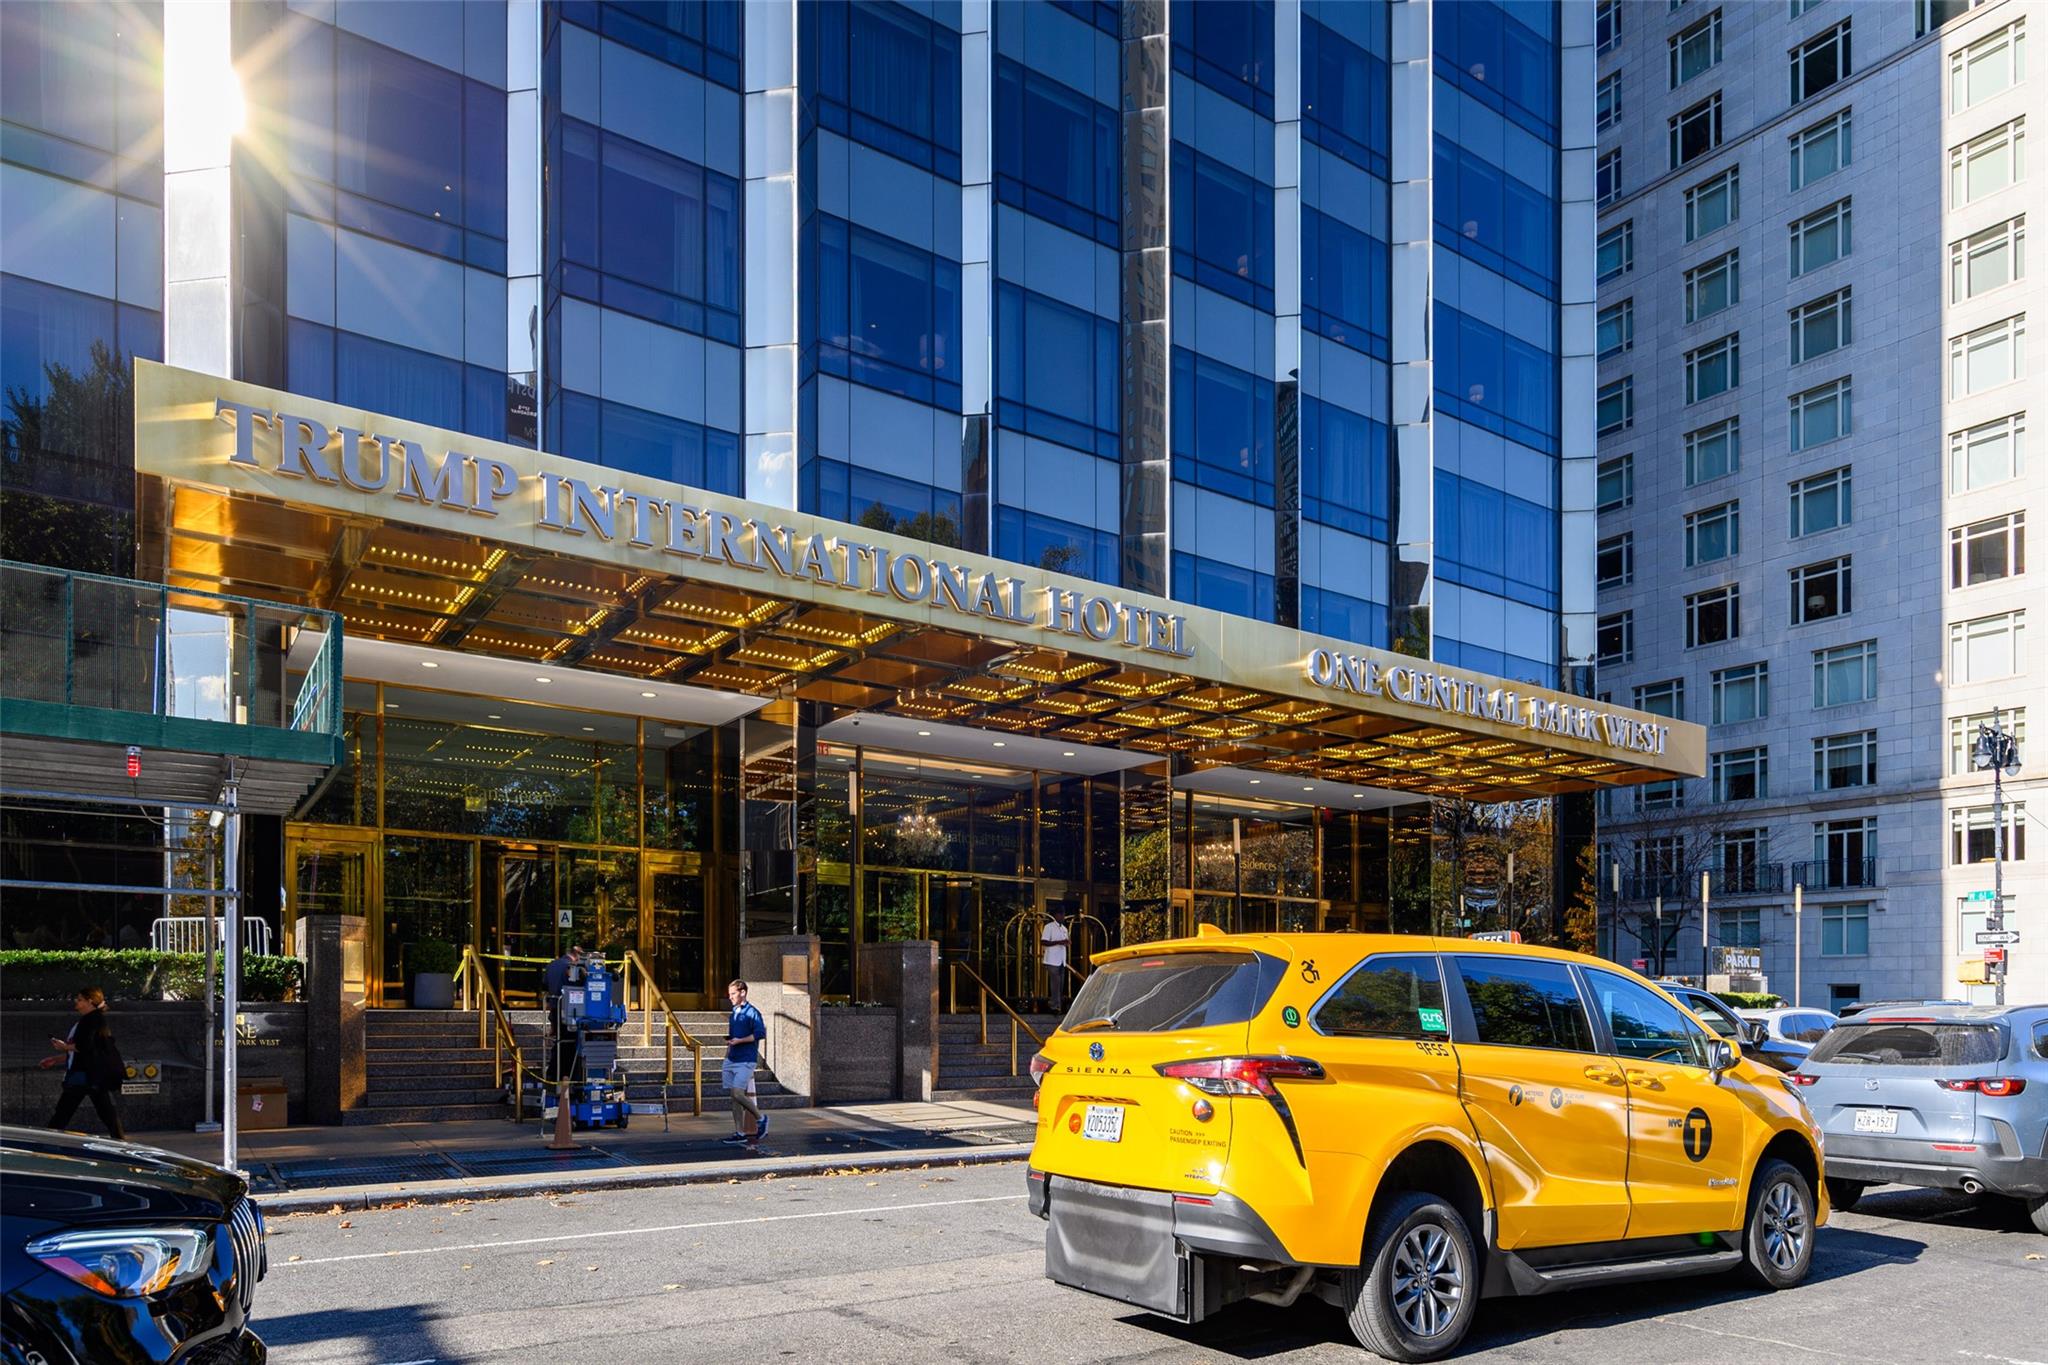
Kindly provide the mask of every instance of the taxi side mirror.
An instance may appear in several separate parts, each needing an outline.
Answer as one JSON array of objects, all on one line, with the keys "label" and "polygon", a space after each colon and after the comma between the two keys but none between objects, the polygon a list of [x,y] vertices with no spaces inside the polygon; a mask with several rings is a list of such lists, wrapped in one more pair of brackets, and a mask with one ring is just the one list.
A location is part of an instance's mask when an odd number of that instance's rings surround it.
[{"label": "taxi side mirror", "polygon": [[1725,1039],[1712,1039],[1708,1045],[1708,1069],[1717,1082],[1721,1074],[1733,1068],[1740,1056],[1740,1052],[1737,1045]]}]

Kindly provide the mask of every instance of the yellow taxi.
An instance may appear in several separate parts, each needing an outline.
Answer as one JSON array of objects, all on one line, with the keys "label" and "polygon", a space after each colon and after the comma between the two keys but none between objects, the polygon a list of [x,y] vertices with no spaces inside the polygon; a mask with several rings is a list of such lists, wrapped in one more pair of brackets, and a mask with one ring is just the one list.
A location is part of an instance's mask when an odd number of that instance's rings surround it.
[{"label": "yellow taxi", "polygon": [[1434,1360],[1456,1350],[1482,1299],[1739,1269],[1767,1288],[1792,1287],[1808,1274],[1816,1228],[1826,1221],[1820,1130],[1794,1087],[1710,1031],[1654,984],[1607,961],[1562,950],[1460,939],[1350,934],[1223,935],[1206,926],[1200,936],[1107,952],[1033,1065],[1038,1121],[1027,1181],[1032,1211],[1046,1220],[1049,1278],[1191,1324],[1242,1298],[1287,1305],[1310,1293],[1342,1308],[1362,1345],[1396,1362]]}]

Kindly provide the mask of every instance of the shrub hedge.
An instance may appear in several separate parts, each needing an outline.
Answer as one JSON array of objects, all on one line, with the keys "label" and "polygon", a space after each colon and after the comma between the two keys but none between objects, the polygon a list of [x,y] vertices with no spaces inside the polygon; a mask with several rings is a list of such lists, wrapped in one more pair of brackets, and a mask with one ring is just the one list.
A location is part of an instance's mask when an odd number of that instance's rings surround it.
[{"label": "shrub hedge", "polygon": [[[202,998],[204,962],[199,954],[166,953],[148,949],[94,949],[74,950],[0,949],[0,999],[16,1001],[69,1001],[79,989],[98,985],[111,1000],[185,1000]],[[304,985],[304,962],[296,957],[244,953],[242,958],[241,999],[252,1003],[295,1000]]]}]

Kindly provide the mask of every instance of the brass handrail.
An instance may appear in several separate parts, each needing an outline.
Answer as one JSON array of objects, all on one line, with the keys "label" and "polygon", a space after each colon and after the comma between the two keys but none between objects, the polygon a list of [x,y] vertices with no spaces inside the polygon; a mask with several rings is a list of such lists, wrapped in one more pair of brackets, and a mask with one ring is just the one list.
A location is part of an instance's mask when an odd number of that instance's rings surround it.
[{"label": "brass handrail", "polygon": [[663,1015],[665,1070],[665,1086],[672,1085],[675,1041],[679,1036],[692,1053],[693,1115],[702,1115],[702,1044],[683,1026],[643,960],[636,951],[628,949],[624,955],[621,984],[625,999],[630,1003],[632,999],[630,990],[632,974],[638,972],[641,986],[640,1003],[642,1014],[642,1047],[651,1044],[654,1011],[657,1007]]},{"label": "brass handrail", "polygon": [[475,999],[483,1008],[478,1008],[478,1047],[482,1048],[488,1037],[493,1051],[494,1084],[504,1085],[503,1049],[508,1045],[511,1051],[513,1080],[510,1092],[514,1123],[523,1121],[523,1095],[524,1079],[523,1050],[497,991],[490,981],[473,946],[465,946],[455,978],[463,983],[462,1008],[472,1009],[472,987],[477,991]]},{"label": "brass handrail", "polygon": [[963,962],[949,958],[949,983],[953,1012],[957,1012],[958,973],[964,971],[980,990],[980,1044],[987,1046],[988,1004],[992,997],[998,1007],[1011,1017],[1010,1054],[1011,1076],[1018,1076],[1019,1030],[1030,1036],[1039,1047],[1045,1046],[1045,1041],[1022,1015],[985,981],[974,968]]}]

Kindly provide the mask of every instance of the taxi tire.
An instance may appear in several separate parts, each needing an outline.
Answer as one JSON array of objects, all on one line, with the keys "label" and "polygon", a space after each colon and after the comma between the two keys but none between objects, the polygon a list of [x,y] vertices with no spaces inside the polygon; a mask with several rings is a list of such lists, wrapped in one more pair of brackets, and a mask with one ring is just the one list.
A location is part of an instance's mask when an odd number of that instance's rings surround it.
[{"label": "taxi tire", "polygon": [[[1437,1360],[1454,1352],[1467,1334],[1478,1309],[1481,1265],[1467,1225],[1457,1210],[1443,1198],[1423,1192],[1407,1192],[1391,1198],[1368,1232],[1361,1266],[1343,1271],[1342,1288],[1350,1329],[1363,1347],[1390,1361],[1407,1363]],[[1464,1289],[1446,1329],[1427,1337],[1414,1334],[1402,1323],[1393,1306],[1396,1260],[1405,1241],[1413,1231],[1431,1225],[1448,1237]]]},{"label": "taxi tire", "polygon": [[[1771,1291],[1791,1288],[1804,1280],[1810,1269],[1815,1245],[1817,1206],[1808,1179],[1789,1163],[1770,1157],[1759,1164],[1752,1180],[1748,1214],[1743,1231],[1744,1275],[1754,1283]],[[1769,1224],[1767,1204],[1781,1187],[1787,1189],[1803,1223],[1798,1253],[1790,1266],[1779,1266],[1764,1249]]]},{"label": "taxi tire", "polygon": [[1867,1182],[1835,1178],[1830,1178],[1824,1181],[1832,1211],[1847,1211],[1853,1209],[1868,1188]]}]

